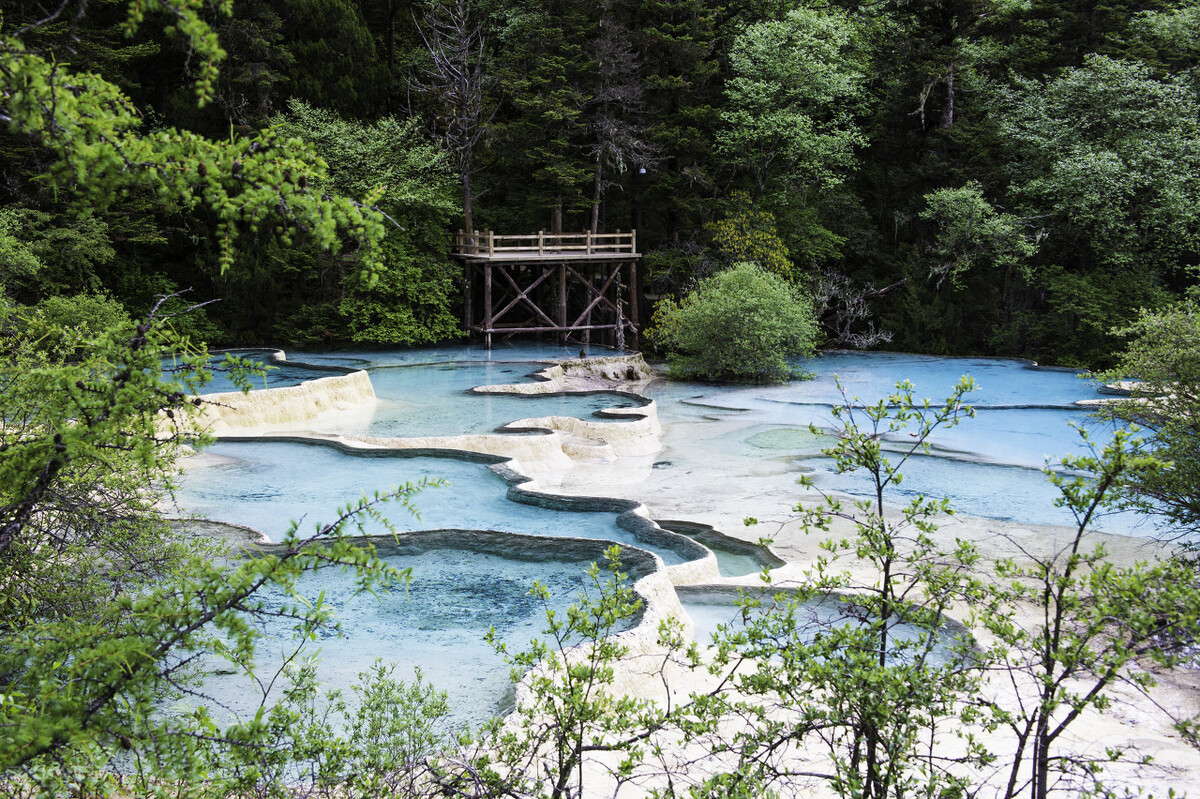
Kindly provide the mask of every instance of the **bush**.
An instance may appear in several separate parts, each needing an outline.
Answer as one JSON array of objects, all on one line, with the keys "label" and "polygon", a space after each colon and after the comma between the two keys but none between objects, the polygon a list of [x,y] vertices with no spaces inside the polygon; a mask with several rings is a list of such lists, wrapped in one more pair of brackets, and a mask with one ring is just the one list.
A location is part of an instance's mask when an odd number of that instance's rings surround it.
[{"label": "bush", "polygon": [[54,296],[45,298],[35,306],[37,314],[48,325],[55,325],[75,331],[84,336],[92,336],[131,319],[120,302],[104,294],[78,294],[73,296]]},{"label": "bush", "polygon": [[652,341],[666,349],[673,376],[725,381],[780,382],[798,376],[788,358],[812,354],[817,326],[811,300],[804,298],[785,280],[744,261],[705,280],[679,304],[669,298],[658,305],[649,335]]},{"label": "bush", "polygon": [[1139,318],[1128,327],[1113,332],[1127,338],[1126,349],[1117,355],[1117,367],[1099,376],[1106,382],[1134,379],[1130,397],[1105,403],[1099,414],[1120,424],[1138,424],[1146,448],[1161,460],[1171,463],[1170,469],[1135,474],[1133,485],[1138,494],[1149,502],[1148,511],[1166,519],[1168,536],[1184,543],[1188,550],[1199,551],[1194,534],[1200,530],[1200,432],[1195,421],[1200,413],[1200,304],[1195,297],[1160,311],[1143,310]]},{"label": "bush", "polygon": [[[67,343],[85,341],[107,330],[130,321],[129,315],[121,303],[105,294],[78,294],[71,296],[52,296],[44,299],[32,308],[34,319],[30,321],[31,329],[37,341],[36,346],[55,358],[77,359],[85,355],[84,348]],[[58,331],[59,335],[46,335],[43,331]]]}]

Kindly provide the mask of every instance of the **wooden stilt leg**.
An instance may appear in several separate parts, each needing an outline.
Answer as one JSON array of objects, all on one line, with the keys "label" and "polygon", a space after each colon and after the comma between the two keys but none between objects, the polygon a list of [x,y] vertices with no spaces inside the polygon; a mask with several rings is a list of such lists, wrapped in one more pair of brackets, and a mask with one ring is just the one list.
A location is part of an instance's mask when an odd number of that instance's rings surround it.
[{"label": "wooden stilt leg", "polygon": [[562,329],[559,336],[560,344],[566,345],[568,337],[567,331],[565,329],[567,322],[567,272],[565,264],[558,264],[558,282],[557,286],[558,292],[558,312],[556,317],[558,326]]},{"label": "wooden stilt leg", "polygon": [[637,261],[630,261],[630,268],[629,292],[630,298],[630,320],[632,327],[631,346],[635,351],[640,349],[639,332],[640,328],[638,278]]},{"label": "wooden stilt leg", "polygon": [[483,307],[483,326],[485,333],[485,347],[490,350],[492,346],[493,309],[492,302],[492,266],[490,262],[484,265]]}]

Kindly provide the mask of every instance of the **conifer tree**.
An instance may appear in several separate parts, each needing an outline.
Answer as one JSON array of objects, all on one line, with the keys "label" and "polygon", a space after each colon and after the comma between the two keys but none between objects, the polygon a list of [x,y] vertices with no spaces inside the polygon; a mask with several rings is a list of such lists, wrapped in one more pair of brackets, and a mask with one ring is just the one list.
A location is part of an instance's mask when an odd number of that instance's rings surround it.
[{"label": "conifer tree", "polygon": [[529,199],[538,210],[549,210],[551,232],[562,232],[565,215],[587,208],[582,191],[592,173],[585,147],[586,135],[585,109],[592,96],[588,90],[593,84],[596,63],[587,54],[587,44],[595,36],[589,13],[592,4],[579,0],[551,0],[546,3],[525,3],[509,10],[501,42],[508,57],[503,69],[504,87],[514,112],[502,131],[503,139],[515,146],[514,167],[530,178]]},{"label": "conifer tree", "polygon": [[[646,230],[648,245],[664,241],[677,243],[693,234],[707,214],[710,199],[714,193],[712,153],[713,133],[718,116],[719,92],[715,9],[703,0],[643,0],[634,14],[633,29],[637,35],[636,47],[645,77],[644,108],[648,120],[647,139],[661,160],[647,168],[643,177],[640,166],[631,174],[630,189],[635,201],[634,226]],[[653,214],[645,213],[647,208],[655,209]]]}]

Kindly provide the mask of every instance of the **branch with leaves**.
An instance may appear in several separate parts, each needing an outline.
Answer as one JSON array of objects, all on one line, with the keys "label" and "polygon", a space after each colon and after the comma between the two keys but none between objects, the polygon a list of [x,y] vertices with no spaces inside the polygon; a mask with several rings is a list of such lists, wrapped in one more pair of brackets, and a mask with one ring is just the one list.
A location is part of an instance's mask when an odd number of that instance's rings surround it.
[{"label": "branch with leaves", "polygon": [[[214,141],[187,131],[167,129],[146,132],[141,114],[116,86],[98,75],[73,71],[50,54],[43,54],[28,46],[19,33],[0,37],[0,123],[53,154],[50,176],[90,209],[105,209],[129,190],[152,190],[163,202],[191,210],[203,208],[215,216],[221,244],[221,269],[233,264],[233,243],[240,231],[275,228],[284,244],[299,235],[309,236],[321,247],[337,251],[349,240],[363,252],[364,277],[370,279],[381,264],[372,244],[383,236],[382,216],[373,208],[381,190],[358,200],[310,191],[310,183],[320,183],[327,168],[313,148],[296,139],[283,140],[269,131],[250,136],[234,135],[227,141]],[[202,103],[210,98],[218,64],[224,55],[194,0],[131,0],[126,30],[134,33],[149,12],[169,14],[172,30],[200,60],[197,94]],[[221,0],[217,10],[230,13],[231,1]]]}]

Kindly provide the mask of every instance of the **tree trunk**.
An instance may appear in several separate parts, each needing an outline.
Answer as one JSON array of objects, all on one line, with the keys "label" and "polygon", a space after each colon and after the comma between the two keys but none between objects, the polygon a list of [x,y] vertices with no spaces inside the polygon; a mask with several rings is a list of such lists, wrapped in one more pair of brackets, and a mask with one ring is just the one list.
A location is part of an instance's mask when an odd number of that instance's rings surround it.
[{"label": "tree trunk", "polygon": [[594,234],[599,233],[599,225],[600,207],[602,200],[602,165],[598,162],[595,171],[591,215],[590,231]]},{"label": "tree trunk", "polygon": [[953,125],[954,111],[954,101],[955,97],[954,88],[954,64],[950,63],[945,77],[946,93],[945,103],[942,110],[941,118],[939,127],[943,130],[947,130]]},{"label": "tree trunk", "polygon": [[1049,720],[1045,715],[1044,711],[1039,711],[1039,718],[1034,743],[1034,757],[1031,795],[1033,799],[1047,799],[1048,793],[1049,751],[1050,743],[1047,739]]},{"label": "tree trunk", "polygon": [[464,228],[466,236],[466,244],[474,244],[473,210],[472,205],[471,174],[469,168],[464,168],[462,175]]}]

